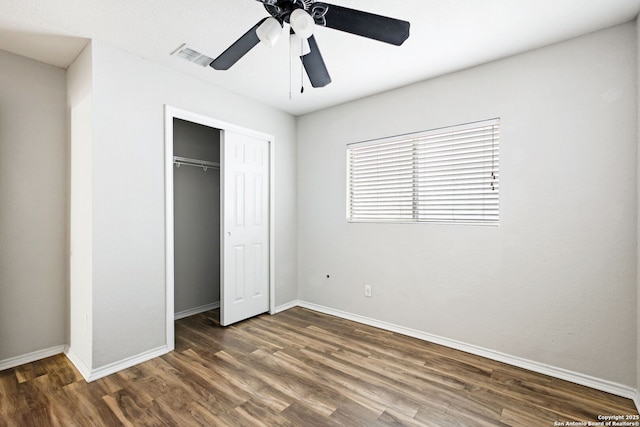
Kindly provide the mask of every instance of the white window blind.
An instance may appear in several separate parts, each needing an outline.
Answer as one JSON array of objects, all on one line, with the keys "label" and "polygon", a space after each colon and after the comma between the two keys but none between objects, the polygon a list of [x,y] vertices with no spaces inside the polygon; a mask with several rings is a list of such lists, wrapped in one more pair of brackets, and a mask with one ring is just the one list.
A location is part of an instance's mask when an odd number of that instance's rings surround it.
[{"label": "white window blind", "polygon": [[347,219],[351,222],[435,222],[497,225],[499,221],[499,118],[484,121],[448,127],[397,137],[351,144],[347,146]]}]

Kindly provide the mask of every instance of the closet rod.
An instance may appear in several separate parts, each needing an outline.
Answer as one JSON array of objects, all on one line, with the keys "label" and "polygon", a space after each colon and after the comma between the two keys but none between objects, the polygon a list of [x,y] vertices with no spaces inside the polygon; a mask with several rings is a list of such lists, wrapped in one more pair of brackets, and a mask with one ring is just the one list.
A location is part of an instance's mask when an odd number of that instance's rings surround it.
[{"label": "closet rod", "polygon": [[216,169],[220,169],[220,165],[219,163],[202,160],[187,158],[186,157],[174,156],[173,159],[174,164],[178,167],[182,165],[200,167],[205,171],[209,168]]}]

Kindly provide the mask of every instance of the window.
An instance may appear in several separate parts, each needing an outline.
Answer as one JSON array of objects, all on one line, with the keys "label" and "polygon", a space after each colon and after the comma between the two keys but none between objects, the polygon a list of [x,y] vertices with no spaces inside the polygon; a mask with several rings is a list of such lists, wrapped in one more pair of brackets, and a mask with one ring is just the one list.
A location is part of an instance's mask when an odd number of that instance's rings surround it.
[{"label": "window", "polygon": [[351,144],[347,145],[347,221],[352,222],[424,222],[499,225],[499,119],[488,120],[388,138]]}]

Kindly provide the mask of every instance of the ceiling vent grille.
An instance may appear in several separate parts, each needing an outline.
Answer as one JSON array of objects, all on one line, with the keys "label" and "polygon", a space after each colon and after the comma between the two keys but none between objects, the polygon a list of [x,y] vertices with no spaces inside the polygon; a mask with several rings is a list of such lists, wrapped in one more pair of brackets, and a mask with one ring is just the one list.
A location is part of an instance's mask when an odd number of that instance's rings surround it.
[{"label": "ceiling vent grille", "polygon": [[214,59],[210,57],[201,53],[192,47],[184,44],[175,50],[172,54],[195,64],[199,65],[203,67],[209,66]]}]

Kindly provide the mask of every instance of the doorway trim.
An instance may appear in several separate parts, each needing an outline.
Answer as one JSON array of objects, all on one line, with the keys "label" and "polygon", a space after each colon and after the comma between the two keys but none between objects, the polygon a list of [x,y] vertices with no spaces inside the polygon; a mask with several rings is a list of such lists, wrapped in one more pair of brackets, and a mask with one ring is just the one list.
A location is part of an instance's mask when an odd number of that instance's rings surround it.
[{"label": "doorway trim", "polygon": [[174,140],[173,119],[175,118],[206,126],[224,131],[231,131],[259,138],[268,141],[269,145],[269,268],[269,311],[272,315],[276,312],[275,305],[275,226],[274,149],[275,145],[273,136],[196,113],[170,106],[165,104],[165,267],[165,283],[166,317],[165,324],[167,350],[172,352],[175,348],[175,328],[174,324],[175,318],[175,275],[174,248],[175,241],[174,226],[174,184],[173,161],[173,146]]}]

